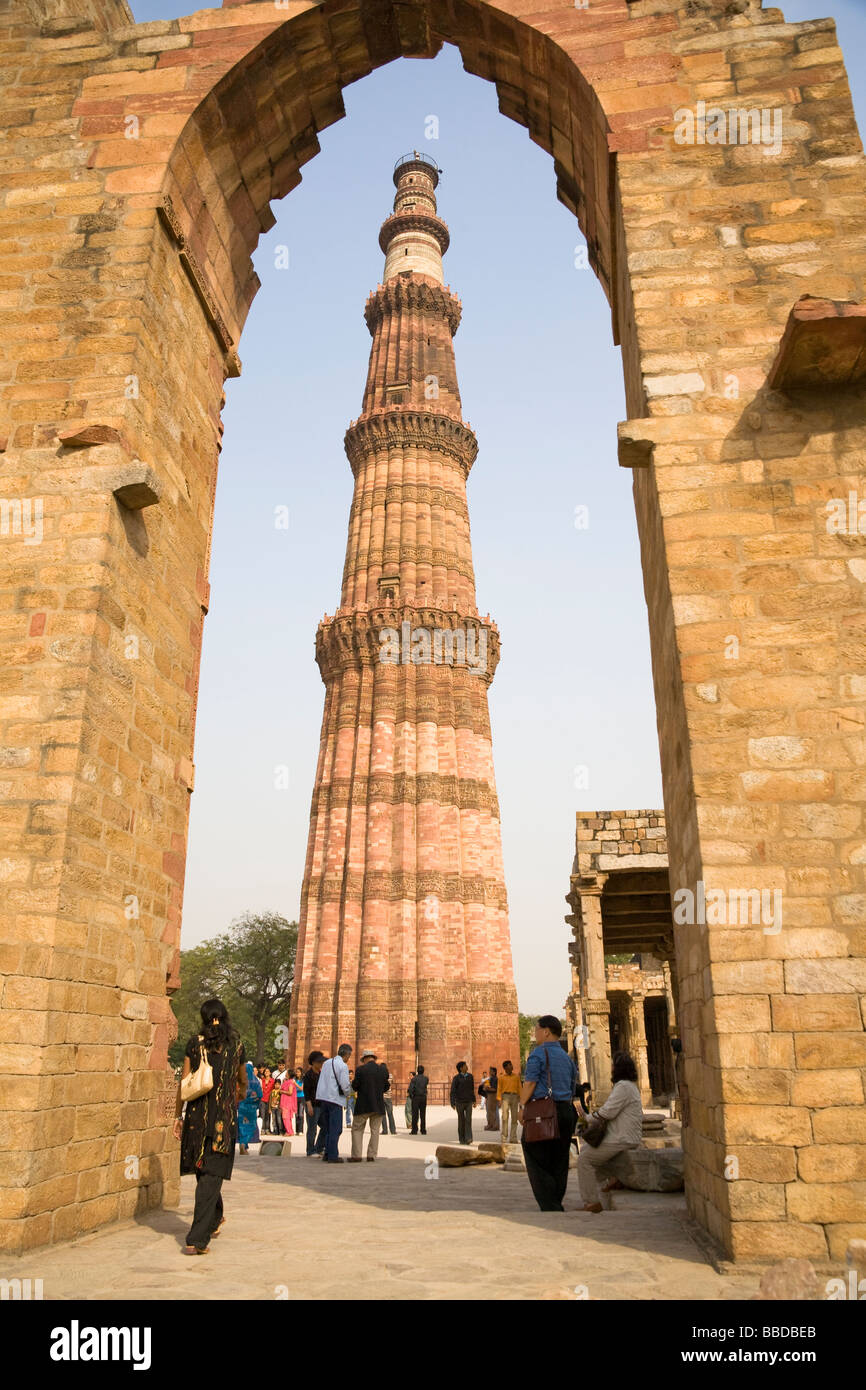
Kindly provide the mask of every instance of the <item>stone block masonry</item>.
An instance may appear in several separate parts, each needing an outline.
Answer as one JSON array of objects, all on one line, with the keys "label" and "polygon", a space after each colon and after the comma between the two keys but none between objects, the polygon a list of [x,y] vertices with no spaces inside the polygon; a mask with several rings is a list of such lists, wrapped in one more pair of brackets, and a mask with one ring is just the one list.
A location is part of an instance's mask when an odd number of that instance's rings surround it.
[{"label": "stone block masonry", "polygon": [[[862,963],[866,949],[864,534],[828,527],[828,504],[866,498],[863,384],[826,364],[785,391],[768,384],[793,307],[806,295],[841,306],[865,304],[864,159],[833,21],[787,24],[780,9],[712,0],[597,0],[584,10],[562,0],[534,10],[517,0],[333,6],[242,4],[142,26],[116,0],[65,0],[62,20],[40,0],[6,0],[0,21],[3,145],[0,408],[0,590],[0,915],[2,919],[0,1243],[11,1250],[62,1239],[176,1192],[176,1151],[167,1140],[169,994],[176,986],[194,723],[224,379],[238,372],[242,328],[258,284],[249,256],[328,125],[343,116],[342,88],[398,56],[432,57],[446,41],[459,46],[466,69],[496,84],[501,108],[552,154],[558,195],[579,221],[622,348],[628,418],[621,430],[621,459],[632,467],[654,670],[671,889],[782,892],[782,930],[706,920],[676,927],[676,978],[691,1105],[685,1179],[692,1214],[732,1257],[841,1256],[850,1237],[863,1237]],[[700,103],[781,113],[781,146],[675,139]],[[359,723],[349,704],[386,709],[397,665],[375,687],[352,669],[340,674],[335,730],[341,768]],[[106,484],[135,461],[151,470],[158,502],[131,512]],[[487,736],[480,713],[454,684],[456,729],[481,762]],[[362,587],[370,499],[357,513],[346,582]],[[459,794],[479,799],[467,814],[492,826],[491,781],[469,771]],[[468,555],[458,551],[452,568],[460,616],[472,581]],[[418,903],[418,883],[391,882],[381,904]],[[445,697],[419,675],[412,718]],[[320,636],[320,657],[337,660],[342,618]],[[407,788],[382,784],[378,805],[409,805]],[[452,485],[449,517],[457,535],[466,526]],[[442,479],[415,478],[433,507]],[[416,525],[416,581],[426,553]],[[484,893],[485,922],[503,908]],[[444,805],[427,789],[414,805]]]}]

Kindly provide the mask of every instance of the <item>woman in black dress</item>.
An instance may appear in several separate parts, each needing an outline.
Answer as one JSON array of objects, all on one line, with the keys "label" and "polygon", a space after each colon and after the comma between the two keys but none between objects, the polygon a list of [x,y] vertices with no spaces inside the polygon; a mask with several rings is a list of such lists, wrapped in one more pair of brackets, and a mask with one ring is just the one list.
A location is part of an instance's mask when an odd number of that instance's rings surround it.
[{"label": "woman in black dress", "polygon": [[200,1255],[206,1253],[210,1241],[224,1221],[221,1191],[223,1181],[231,1178],[237,1131],[237,1104],[247,1092],[244,1044],[231,1025],[227,1010],[220,1000],[208,1000],[201,1007],[202,1030],[200,1035],[192,1035],[187,1045],[181,1079],[199,1068],[202,1043],[213,1072],[213,1088],[187,1105],[183,1120],[180,1082],[177,1091],[174,1137],[181,1140],[180,1174],[196,1174],[196,1194],[193,1221],[187,1236],[184,1255]]}]

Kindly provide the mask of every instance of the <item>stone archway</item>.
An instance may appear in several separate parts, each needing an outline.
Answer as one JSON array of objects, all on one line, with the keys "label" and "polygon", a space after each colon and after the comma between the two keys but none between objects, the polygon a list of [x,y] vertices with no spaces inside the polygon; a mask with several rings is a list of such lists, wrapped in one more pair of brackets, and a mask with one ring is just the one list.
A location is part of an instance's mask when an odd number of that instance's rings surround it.
[{"label": "stone archway", "polygon": [[[239,371],[237,345],[257,283],[249,255],[326,125],[342,116],[341,87],[399,55],[431,56],[444,41],[458,44],[468,69],[498,84],[501,108],[553,154],[560,198],[578,215],[622,345],[629,421],[620,427],[619,462],[633,469],[653,658],[673,890],[783,893],[782,929],[696,922],[676,935],[680,1004],[692,1117],[687,1179],[693,1216],[733,1257],[837,1256],[862,1228],[866,940],[862,533],[829,533],[825,501],[865,492],[861,315],[833,301],[864,302],[863,157],[832,21],[793,25],[755,0],[596,0],[587,10],[559,2],[544,10],[466,0],[251,3],[155,25],[131,25],[122,0],[66,0],[66,15],[48,18],[40,0],[8,0],[2,40],[16,168],[1,211],[9,250],[4,292],[15,359],[0,383],[5,501],[2,723],[4,954],[2,1010],[7,1188],[0,1189],[0,1240],[10,1250],[56,1240],[173,1197],[177,1162],[166,1138],[169,990],[175,988],[198,670],[224,377]],[[712,100],[781,114],[784,143],[773,158],[752,143],[681,142],[684,112]],[[804,291],[824,298],[789,317]]]}]

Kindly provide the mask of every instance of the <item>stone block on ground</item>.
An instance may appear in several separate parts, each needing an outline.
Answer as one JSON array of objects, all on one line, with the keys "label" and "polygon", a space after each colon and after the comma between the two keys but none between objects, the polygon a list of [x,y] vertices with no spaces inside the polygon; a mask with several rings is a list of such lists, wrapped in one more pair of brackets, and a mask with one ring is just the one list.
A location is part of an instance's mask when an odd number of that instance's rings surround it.
[{"label": "stone block on ground", "polygon": [[762,1276],[759,1293],[755,1295],[755,1301],[813,1301],[821,1298],[819,1281],[814,1269],[807,1259],[786,1258],[767,1269]]},{"label": "stone block on ground", "polygon": [[477,1145],[479,1150],[489,1154],[493,1161],[504,1163],[508,1156],[510,1150],[510,1146],[506,1144],[491,1142],[481,1142]]},{"label": "stone block on ground", "polygon": [[660,1112],[644,1112],[642,1120],[642,1130],[644,1134],[658,1134],[664,1132],[667,1117]]},{"label": "stone block on ground", "polygon": [[491,1154],[473,1146],[449,1145],[438,1145],[435,1152],[436,1159],[441,1167],[458,1167],[489,1163],[495,1161]]},{"label": "stone block on ground", "polygon": [[291,1153],[291,1144],[290,1140],[281,1138],[262,1138],[260,1146],[260,1156],[289,1156]]},{"label": "stone block on ground", "polygon": [[622,1154],[616,1175],[624,1186],[632,1190],[667,1192],[677,1191],[683,1189],[683,1150],[678,1148],[654,1148],[640,1147]]}]

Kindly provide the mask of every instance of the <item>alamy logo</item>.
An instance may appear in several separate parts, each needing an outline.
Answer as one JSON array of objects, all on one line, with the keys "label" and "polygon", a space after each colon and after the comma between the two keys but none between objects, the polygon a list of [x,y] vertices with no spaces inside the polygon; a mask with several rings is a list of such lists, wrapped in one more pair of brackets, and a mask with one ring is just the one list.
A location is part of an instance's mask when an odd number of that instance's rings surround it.
[{"label": "alamy logo", "polygon": [[766,153],[776,155],[781,152],[783,112],[780,108],[726,108],[711,106],[701,100],[694,109],[678,107],[673,116],[677,123],[674,135],[675,142],[680,145],[740,145],[751,144],[764,146]]},{"label": "alamy logo", "polygon": [[38,1301],[43,1300],[43,1281],[40,1277],[36,1279],[26,1278],[22,1279],[16,1278],[10,1279],[0,1278],[0,1301],[12,1300],[17,1301]]},{"label": "alamy logo", "polygon": [[851,1268],[847,1273],[847,1288],[844,1278],[832,1278],[825,1284],[825,1292],[828,1301],[838,1301],[842,1300],[861,1301],[866,1300],[866,1279],[859,1279],[857,1270]]},{"label": "alamy logo", "polygon": [[25,545],[35,545],[41,543],[43,536],[43,499],[16,498],[12,499],[0,499],[0,537],[23,536]]},{"label": "alamy logo", "polygon": [[151,1341],[152,1333],[150,1327],[110,1327],[80,1326],[78,1320],[73,1319],[69,1327],[56,1327],[52,1329],[49,1353],[53,1361],[132,1361],[134,1370],[148,1370],[151,1365]]},{"label": "alamy logo", "polygon": [[847,500],[842,498],[831,498],[824,504],[827,516],[826,527],[828,534],[866,535],[866,498],[861,499],[854,490],[848,492]]},{"label": "alamy logo", "polygon": [[395,628],[387,627],[379,630],[380,652],[379,659],[383,664],[448,665],[465,667],[477,675],[487,671],[487,633],[485,627],[449,628],[413,628],[409,620],[404,620],[399,631]]},{"label": "alamy logo", "polygon": [[679,925],[763,925],[764,934],[778,934],[782,925],[782,890],[738,889],[707,889],[704,881],[698,880],[695,892],[687,888],[677,889],[673,896],[673,921]]}]

